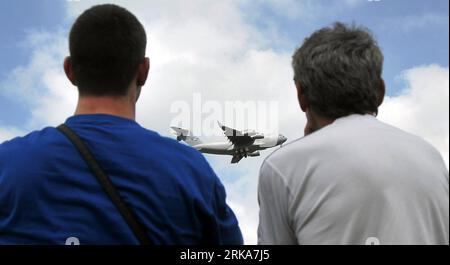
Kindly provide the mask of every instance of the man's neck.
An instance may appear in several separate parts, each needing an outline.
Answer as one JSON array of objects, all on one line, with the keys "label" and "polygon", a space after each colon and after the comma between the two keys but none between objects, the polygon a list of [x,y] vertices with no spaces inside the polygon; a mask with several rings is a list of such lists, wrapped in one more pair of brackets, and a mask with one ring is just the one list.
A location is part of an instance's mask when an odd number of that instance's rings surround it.
[{"label": "man's neck", "polygon": [[86,114],[108,114],[125,118],[135,120],[135,103],[128,97],[109,97],[80,96],[78,102],[77,109],[76,107],[75,115]]},{"label": "man's neck", "polygon": [[318,115],[311,110],[308,110],[307,113],[306,113],[311,132],[313,132],[319,130],[324,127],[334,122],[334,120],[332,119],[325,118],[319,115]]}]

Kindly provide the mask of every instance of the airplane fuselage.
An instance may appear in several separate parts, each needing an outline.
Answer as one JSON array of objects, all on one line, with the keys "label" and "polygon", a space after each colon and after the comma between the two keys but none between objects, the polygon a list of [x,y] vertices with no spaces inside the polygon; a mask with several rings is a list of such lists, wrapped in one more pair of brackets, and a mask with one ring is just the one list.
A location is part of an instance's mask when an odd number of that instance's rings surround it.
[{"label": "airplane fuselage", "polygon": [[274,137],[268,137],[261,139],[255,140],[253,144],[249,145],[237,146],[229,142],[222,142],[202,143],[197,145],[191,146],[203,153],[212,154],[229,155],[233,155],[237,152],[244,152],[250,154],[260,150],[264,150],[279,145],[277,141],[278,137],[272,136]]},{"label": "airplane fuselage", "polygon": [[225,136],[230,140],[226,142],[215,142],[205,143],[195,136],[190,135],[190,131],[177,127],[171,127],[176,133],[178,141],[183,141],[192,147],[203,153],[221,155],[231,155],[232,157],[231,163],[237,163],[244,157],[252,157],[259,156],[260,154],[259,150],[263,150],[269,148],[281,145],[288,139],[281,134],[275,135],[265,135],[251,131],[246,131],[242,132],[222,125],[219,122],[219,125],[224,132]]},{"label": "airplane fuselage", "polygon": [[228,154],[232,155],[233,151],[233,144],[229,142],[215,142],[213,143],[204,143],[193,146],[191,146],[203,153],[214,154]]}]

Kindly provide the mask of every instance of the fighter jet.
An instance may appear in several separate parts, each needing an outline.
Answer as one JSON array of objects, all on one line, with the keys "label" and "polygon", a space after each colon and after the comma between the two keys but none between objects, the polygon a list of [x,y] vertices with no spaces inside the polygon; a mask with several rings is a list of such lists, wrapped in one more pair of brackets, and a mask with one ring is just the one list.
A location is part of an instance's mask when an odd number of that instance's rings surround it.
[{"label": "fighter jet", "polygon": [[188,130],[177,127],[171,127],[174,131],[178,141],[183,141],[192,147],[203,153],[222,155],[231,155],[232,157],[231,163],[238,163],[243,157],[255,157],[260,155],[259,151],[281,145],[288,139],[281,134],[277,135],[266,135],[258,133],[254,131],[241,131],[225,126],[218,122],[218,123],[224,134],[228,138],[228,142],[216,142],[204,143],[197,137],[192,135]]}]

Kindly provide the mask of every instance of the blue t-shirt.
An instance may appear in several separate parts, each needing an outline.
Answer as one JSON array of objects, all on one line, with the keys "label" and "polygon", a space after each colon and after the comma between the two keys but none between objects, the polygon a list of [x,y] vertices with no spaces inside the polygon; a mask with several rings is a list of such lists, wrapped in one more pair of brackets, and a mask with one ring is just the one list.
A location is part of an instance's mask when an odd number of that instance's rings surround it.
[{"label": "blue t-shirt", "polygon": [[[70,117],[65,123],[81,137],[109,176],[123,198],[144,226],[151,241],[156,244],[242,244],[242,237],[235,215],[225,202],[225,190],[220,181],[202,155],[197,151],[172,139],[163,137],[152,131],[145,129],[133,120],[104,114],[90,114]],[[16,138],[0,145],[0,244],[64,244],[68,243],[93,244],[138,244],[138,241],[120,214],[71,142],[55,128],[49,127],[20,138]]]}]

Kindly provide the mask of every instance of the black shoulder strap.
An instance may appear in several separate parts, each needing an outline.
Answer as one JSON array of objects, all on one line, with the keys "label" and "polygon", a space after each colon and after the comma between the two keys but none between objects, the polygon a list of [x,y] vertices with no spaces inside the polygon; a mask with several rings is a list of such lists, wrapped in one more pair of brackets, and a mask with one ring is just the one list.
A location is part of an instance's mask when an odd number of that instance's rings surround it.
[{"label": "black shoulder strap", "polygon": [[114,185],[111,181],[109,177],[100,166],[81,138],[65,124],[62,124],[56,128],[65,135],[73,144],[79,152],[109,197],[115,205],[133,232],[136,237],[139,241],[141,245],[149,245],[150,241],[144,229],[133,213],[131,211],[121,197],[117,191]]}]

